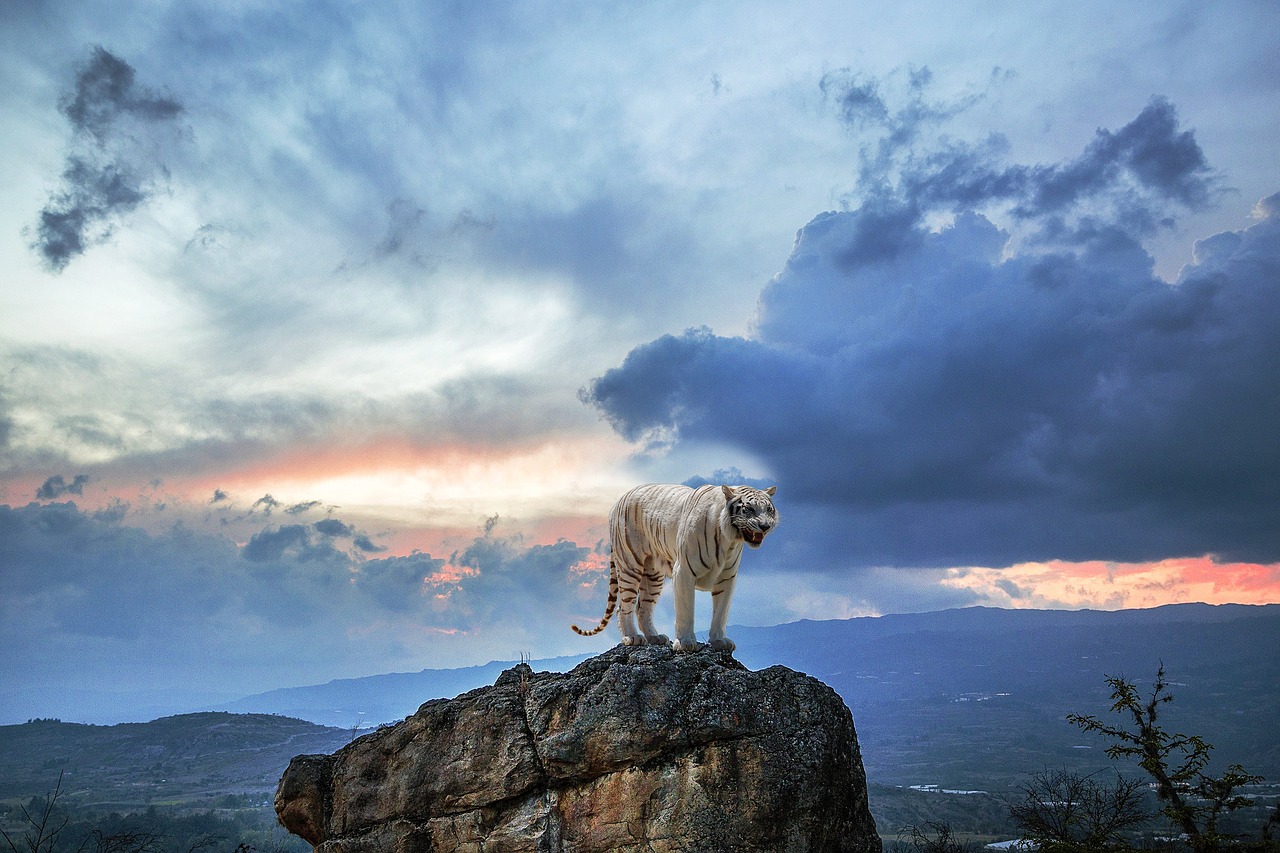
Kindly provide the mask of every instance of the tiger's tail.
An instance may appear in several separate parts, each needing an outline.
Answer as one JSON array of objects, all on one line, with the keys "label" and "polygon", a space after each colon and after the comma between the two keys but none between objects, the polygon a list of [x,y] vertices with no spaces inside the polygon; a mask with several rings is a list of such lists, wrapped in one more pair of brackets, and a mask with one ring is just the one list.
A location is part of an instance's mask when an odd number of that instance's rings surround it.
[{"label": "tiger's tail", "polygon": [[575,625],[571,625],[572,630],[581,636],[592,636],[603,631],[611,619],[615,610],[618,594],[618,584],[616,567],[612,557],[610,563],[609,590],[605,614],[596,627],[590,630],[584,630]]}]

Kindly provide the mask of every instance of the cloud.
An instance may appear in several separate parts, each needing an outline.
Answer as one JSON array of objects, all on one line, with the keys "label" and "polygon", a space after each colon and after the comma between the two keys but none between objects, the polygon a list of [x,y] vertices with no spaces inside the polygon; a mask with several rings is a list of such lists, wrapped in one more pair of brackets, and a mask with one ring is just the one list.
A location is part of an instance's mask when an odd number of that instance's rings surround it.
[{"label": "cloud", "polygon": [[854,73],[848,68],[826,74],[819,82],[820,90],[835,100],[845,122],[857,129],[882,125],[889,120],[889,108],[880,93],[881,85],[880,81],[868,75]]},{"label": "cloud", "polygon": [[[229,538],[180,523],[154,533],[129,525],[126,512],[89,512],[67,502],[0,507],[0,564],[5,567],[6,594],[0,597],[0,640],[8,651],[0,670],[5,683],[25,684],[51,704],[87,688],[118,692],[143,687],[171,692],[167,700],[175,710],[205,701],[189,674],[198,661],[204,685],[216,684],[224,699],[290,684],[313,683],[343,673],[360,674],[474,663],[476,654],[514,655],[523,647],[567,652],[579,647],[567,625],[580,611],[595,611],[604,601],[603,574],[575,570],[588,550],[566,540],[543,546],[491,530],[448,557],[422,553],[370,558],[367,540],[343,549],[329,518],[311,525],[292,524],[260,529],[241,547]],[[24,719],[37,709],[17,708],[6,694],[0,719]],[[79,707],[78,715],[92,715],[93,708]]]},{"label": "cloud", "polygon": [[[270,527],[254,533],[240,551],[242,558],[269,571],[264,577],[284,577],[297,573],[310,574],[318,563],[322,588],[327,588],[342,572],[355,593],[368,596],[377,607],[399,613],[413,613],[434,627],[465,631],[520,616],[532,606],[563,613],[564,602],[552,603],[559,596],[572,600],[588,594],[571,570],[589,555],[589,549],[563,539],[549,545],[528,544],[520,534],[506,536],[498,533],[498,517],[488,519],[478,537],[445,559],[418,552],[408,556],[372,558],[368,555],[387,550],[351,525],[331,517],[309,525],[293,524]],[[334,540],[351,538],[350,550]]]},{"label": "cloud", "polygon": [[[871,170],[884,171],[889,162],[903,153],[929,129],[938,127],[970,109],[986,96],[981,93],[974,93],[950,102],[940,99],[930,100],[929,93],[934,77],[933,72],[926,66],[900,69],[882,78],[845,68],[825,74],[819,81],[819,89],[825,97],[834,101],[844,122],[855,131],[875,131],[876,146],[864,145],[861,154],[863,161],[863,177],[882,177]],[[890,105],[899,100],[901,105]]]},{"label": "cloud", "polygon": [[696,489],[704,485],[746,485],[761,489],[766,489],[775,484],[766,478],[754,478],[745,476],[742,471],[736,467],[715,470],[709,477],[695,476],[684,481],[682,484]]},{"label": "cloud", "polygon": [[1138,186],[1162,199],[1179,202],[1188,209],[1200,209],[1209,203],[1212,186],[1212,173],[1192,131],[1180,129],[1175,108],[1168,100],[1156,97],[1132,122],[1115,132],[1100,130],[1081,156],[1074,161],[1058,167],[1031,169],[1028,185],[1031,206],[1020,211],[1023,216],[1035,216],[1058,211],[1088,196],[1102,194],[1115,187],[1122,175],[1127,175]]},{"label": "cloud", "polygon": [[[332,540],[338,537],[351,537],[355,532],[354,528],[336,519],[326,519],[310,525],[289,524],[263,530],[252,535],[241,552],[244,559],[257,563],[275,562],[287,559],[300,563],[323,561],[335,564],[344,564],[350,562],[351,554],[338,548]],[[313,531],[321,535],[318,539],[312,536]],[[357,546],[362,553],[368,549]]]},{"label": "cloud", "polygon": [[311,524],[311,528],[327,538],[351,538],[352,546],[359,555],[379,553],[388,550],[386,546],[377,545],[368,534],[360,532],[354,525],[348,524],[336,518],[327,518]]},{"label": "cloud", "polygon": [[337,519],[330,518],[316,522],[311,526],[323,535],[331,537],[351,537],[354,533],[354,528]]},{"label": "cloud", "polygon": [[[513,449],[596,429],[592,414],[573,403],[573,379],[562,370],[553,386],[538,375],[514,376],[488,371],[440,381],[429,389],[403,388],[417,378],[411,362],[397,392],[380,395],[360,388],[355,370],[346,377],[352,384],[326,391],[295,388],[292,376],[265,391],[254,384],[264,377],[240,376],[234,369],[207,384],[191,364],[151,364],[139,358],[104,356],[82,349],[60,346],[18,347],[0,352],[0,371],[5,371],[12,397],[45,415],[14,420],[10,456],[15,467],[29,476],[59,467],[92,465],[88,472],[97,476],[125,470],[165,471],[168,478],[198,472],[225,482],[227,467],[250,467],[307,448],[318,454],[352,455],[383,443],[398,442],[429,454],[443,448]],[[256,510],[287,511],[287,505],[265,501],[255,505]],[[56,386],[48,382],[50,374],[60,377]],[[238,386],[211,389],[208,384]]]},{"label": "cloud", "polygon": [[[436,574],[445,566],[445,560],[423,553],[416,553],[403,557],[392,557],[366,562],[360,566],[355,576],[355,585],[359,591],[371,597],[381,607],[393,612],[421,614],[430,607],[431,601],[426,579]],[[438,624],[441,616],[432,613],[431,623]],[[454,620],[446,616],[445,621],[455,625]],[[466,624],[464,620],[457,620],[461,624]]]},{"label": "cloud", "polygon": [[353,546],[363,553],[378,553],[388,550],[386,546],[382,546],[375,544],[367,534],[356,534],[353,538]]},{"label": "cloud", "polygon": [[62,100],[59,108],[77,133],[87,134],[102,143],[109,140],[123,117],[134,117],[149,121],[172,120],[184,111],[177,101],[136,84],[135,68],[98,45],[76,80],[74,91]]},{"label": "cloud", "polygon": [[696,250],[684,225],[668,221],[673,201],[668,190],[658,186],[607,186],[558,203],[542,198],[490,208],[466,209],[444,214],[399,197],[385,206],[386,232],[372,247],[370,263],[404,262],[414,289],[422,286],[424,272],[438,282],[446,272],[470,271],[501,280],[517,275],[534,286],[571,288],[581,307],[603,313],[624,298],[638,310],[656,314],[671,306],[671,295],[682,290],[693,269],[689,258]]},{"label": "cloud", "polygon": [[184,111],[178,101],[137,84],[135,68],[99,45],[79,72],[73,90],[62,98],[59,107],[73,130],[72,146],[61,175],[61,184],[40,213],[32,245],[50,270],[58,273],[91,245],[108,240],[117,221],[143,204],[167,180],[167,170],[155,151],[156,130],[173,124]]},{"label": "cloud", "polygon": [[583,587],[572,574],[572,569],[588,556],[590,549],[564,539],[548,545],[526,545],[520,536],[501,536],[496,533],[496,519],[491,519],[482,535],[465,548],[450,555],[449,564],[466,571],[442,585],[441,592],[446,594],[455,618],[485,622],[520,618],[532,608],[549,619],[564,618],[567,606],[597,599],[599,590],[593,586]]},{"label": "cloud", "polygon": [[11,445],[14,428],[14,421],[7,411],[8,405],[3,386],[0,386],[0,449],[8,450]]},{"label": "cloud", "polygon": [[62,475],[55,475],[48,478],[36,492],[36,497],[41,500],[54,500],[66,494],[83,495],[83,487],[90,482],[90,476],[82,474],[74,476],[72,483],[67,483]]},{"label": "cloud", "polygon": [[301,559],[311,559],[310,555],[314,554],[306,526],[295,524],[255,533],[242,551],[244,558],[256,562],[263,562],[279,560],[288,552],[292,552]]},{"label": "cloud", "polygon": [[251,506],[250,513],[255,512],[261,507],[264,514],[269,516],[276,508],[283,506],[281,502],[268,493],[257,499]]},{"label": "cloud", "polygon": [[[1117,131],[1100,130],[1078,158],[1030,168],[999,162],[999,147],[942,142],[932,153],[893,154],[859,205],[815,217],[800,231],[787,265],[761,292],[752,337],[722,337],[702,328],[644,343],[582,392],[624,438],[659,445],[731,444],[758,459],[778,478],[781,496],[806,503],[814,546],[847,566],[999,565],[1046,559],[1146,560],[1202,554],[1261,562],[1280,561],[1280,534],[1272,522],[1280,505],[1280,447],[1273,439],[1280,408],[1280,223],[1275,196],[1261,204],[1256,225],[1198,242],[1195,259],[1172,285],[1157,278],[1140,238],[1184,210],[1208,203],[1214,184],[1202,153],[1168,102],[1155,98],[1136,119]],[[851,105],[862,115],[884,117],[865,82]],[[1002,214],[1018,235],[995,225]]]},{"label": "cloud", "polygon": [[[1009,144],[998,132],[975,144],[955,139],[943,132],[948,122],[983,101],[985,93],[971,94],[951,102],[928,99],[933,76],[927,67],[896,75],[880,79],[843,70],[826,74],[819,83],[823,94],[835,103],[844,122],[876,143],[864,142],[860,149],[858,205],[871,226],[861,230],[848,248],[851,259],[867,259],[896,250],[902,229],[874,225],[913,222],[932,210],[958,212],[1002,206],[1020,223],[1038,219],[1039,239],[1070,239],[1078,228],[1090,229],[1100,213],[1135,235],[1148,234],[1173,222],[1172,205],[1190,212],[1205,209],[1215,197],[1220,185],[1192,131],[1180,127],[1176,107],[1166,98],[1154,96],[1137,117],[1118,130],[1100,129],[1078,157],[1062,163],[1029,165],[1003,163]],[[902,106],[890,107],[894,87]]]}]

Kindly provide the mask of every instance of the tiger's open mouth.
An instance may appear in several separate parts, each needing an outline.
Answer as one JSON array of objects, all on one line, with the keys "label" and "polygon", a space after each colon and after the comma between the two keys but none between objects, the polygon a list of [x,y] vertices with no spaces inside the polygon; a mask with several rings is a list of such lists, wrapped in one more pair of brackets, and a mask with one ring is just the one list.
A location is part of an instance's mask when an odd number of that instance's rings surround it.
[{"label": "tiger's open mouth", "polygon": [[763,532],[747,528],[739,529],[748,544],[754,547],[758,547],[763,542],[765,535]]}]

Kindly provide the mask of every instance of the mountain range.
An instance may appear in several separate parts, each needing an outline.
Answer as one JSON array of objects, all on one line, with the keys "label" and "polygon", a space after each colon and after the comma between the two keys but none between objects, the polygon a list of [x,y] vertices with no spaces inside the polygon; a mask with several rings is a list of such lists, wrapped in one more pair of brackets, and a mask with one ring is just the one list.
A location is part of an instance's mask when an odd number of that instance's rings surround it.
[{"label": "mountain range", "polygon": [[[813,675],[835,689],[853,711],[867,777],[874,785],[1001,793],[1047,767],[1087,772],[1110,766],[1104,740],[1067,724],[1069,712],[1109,716],[1108,675],[1128,678],[1147,696],[1158,667],[1164,666],[1175,700],[1161,711],[1167,730],[1202,736],[1215,747],[1214,769],[1236,762],[1274,782],[1280,777],[1280,607],[1190,604],[1124,612],[973,609],[732,629],[738,659],[753,670],[780,664]],[[137,723],[102,726],[42,720],[0,729],[0,798],[44,794],[64,772],[66,789],[83,793],[92,803],[209,802],[228,795],[264,800],[293,754],[334,751],[362,730],[412,714],[421,703],[491,683],[515,662],[492,662],[483,666],[382,675],[274,690],[202,712]],[[531,661],[535,669],[566,671],[583,657]]]},{"label": "mountain range", "polygon": [[[853,711],[869,777],[889,785],[936,785],[956,789],[1001,787],[1048,766],[1087,771],[1110,764],[1103,753],[1106,743],[1065,723],[1067,713],[1105,714],[1110,704],[1106,676],[1122,676],[1146,691],[1163,665],[1176,698],[1163,718],[1171,730],[1200,735],[1216,746],[1216,764],[1237,762],[1274,780],[1280,772],[1280,605],[1225,605],[1183,604],[1128,611],[1053,611],[977,608],[732,629],[738,659],[753,670],[779,664],[813,675],[837,690]],[[271,691],[224,705],[218,710],[280,714],[347,729],[394,721],[413,713],[421,702],[491,684],[511,662],[492,662],[483,666],[381,675]],[[535,669],[567,670],[587,656],[531,661]]]}]

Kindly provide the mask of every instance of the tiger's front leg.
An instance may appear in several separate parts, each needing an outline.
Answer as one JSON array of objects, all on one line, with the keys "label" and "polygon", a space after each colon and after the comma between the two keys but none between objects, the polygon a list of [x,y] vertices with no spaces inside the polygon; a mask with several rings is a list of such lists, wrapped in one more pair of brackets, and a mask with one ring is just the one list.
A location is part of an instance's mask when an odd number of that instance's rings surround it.
[{"label": "tiger's front leg", "polygon": [[736,648],[736,644],[725,635],[730,602],[732,597],[736,578],[736,566],[731,574],[727,577],[722,576],[712,590],[713,612],[709,634],[709,644],[713,649],[731,652]]},{"label": "tiger's front leg", "polygon": [[675,629],[676,637],[673,647],[677,652],[693,652],[701,648],[694,635],[694,605],[695,579],[692,573],[684,564],[683,560],[678,560],[675,564],[672,575],[675,612]]}]

